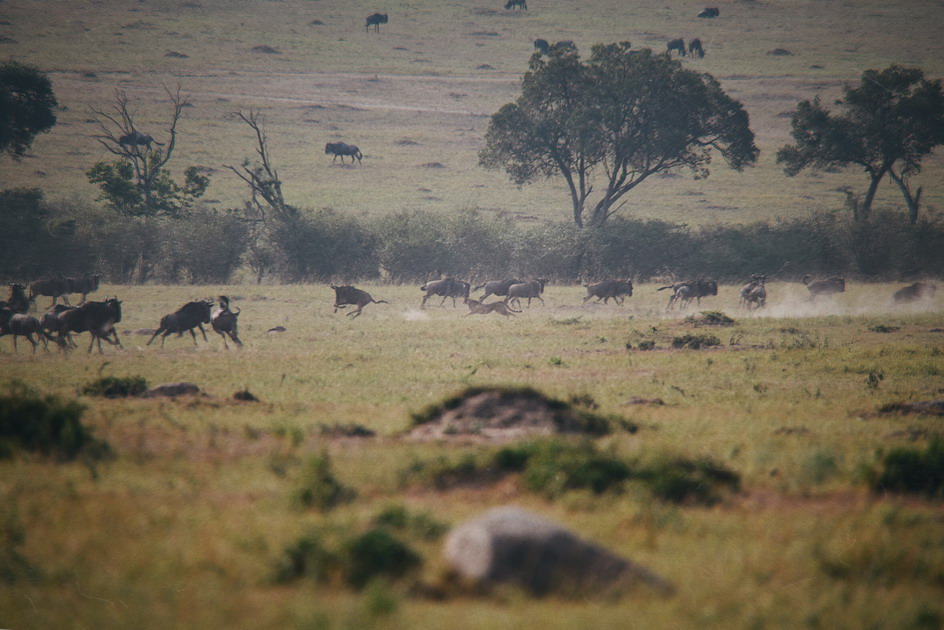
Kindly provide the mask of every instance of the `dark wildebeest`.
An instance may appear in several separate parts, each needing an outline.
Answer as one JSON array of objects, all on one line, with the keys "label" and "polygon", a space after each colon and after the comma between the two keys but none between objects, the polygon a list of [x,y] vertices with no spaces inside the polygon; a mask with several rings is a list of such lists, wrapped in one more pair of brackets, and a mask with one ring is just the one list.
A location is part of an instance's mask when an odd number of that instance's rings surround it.
[{"label": "dark wildebeest", "polygon": [[346,315],[355,318],[360,315],[363,307],[371,303],[381,303],[388,304],[383,300],[374,300],[370,294],[362,290],[349,285],[340,286],[330,285],[335,292],[336,296],[334,307],[335,314],[339,308],[344,308],[348,305],[355,305],[356,309]]},{"label": "dark wildebeest", "polygon": [[66,278],[70,286],[69,293],[78,293],[82,295],[80,303],[84,303],[87,299],[88,294],[98,290],[101,276],[98,274],[87,274],[79,278]]},{"label": "dark wildebeest", "polygon": [[58,316],[60,321],[59,336],[59,344],[65,348],[65,339],[72,333],[90,332],[91,342],[88,350],[89,354],[97,340],[99,352],[102,353],[101,339],[105,339],[108,343],[122,347],[116,331],[114,325],[121,321],[121,302],[116,298],[109,298],[102,302],[88,302],[78,307],[62,311]]},{"label": "dark wildebeest", "polygon": [[504,6],[506,10],[517,8],[527,10],[526,0],[507,0]]},{"label": "dark wildebeest", "polygon": [[749,310],[759,308],[765,306],[767,294],[765,284],[767,276],[763,275],[760,276],[752,275],[752,280],[740,290],[740,305]]},{"label": "dark wildebeest", "polygon": [[19,283],[14,282],[9,284],[10,288],[10,295],[8,299],[5,303],[5,307],[10,309],[15,314],[28,312],[30,301],[26,294],[25,286]]},{"label": "dark wildebeest", "polygon": [[702,18],[714,18],[719,16],[720,14],[719,8],[713,7],[711,8],[705,8],[697,14],[697,17]]},{"label": "dark wildebeest", "polygon": [[139,132],[135,130],[125,135],[121,136],[118,140],[119,145],[124,146],[129,146],[133,148],[137,147],[139,145],[144,145],[149,152],[150,152],[152,143],[161,146],[164,144],[154,140],[152,136]]},{"label": "dark wildebeest", "polygon": [[705,54],[702,44],[701,40],[699,38],[695,38],[689,41],[689,54],[694,57],[696,55],[700,58],[704,58]]},{"label": "dark wildebeest", "polygon": [[338,156],[342,156],[342,163],[344,163],[344,156],[352,156],[352,165],[357,158],[358,163],[361,163],[362,154],[357,146],[348,144],[341,142],[335,143],[327,143],[325,147],[325,154],[334,154],[333,162],[335,162]]},{"label": "dark wildebeest", "polygon": [[8,307],[0,308],[0,337],[11,334],[14,352],[17,352],[17,336],[25,336],[33,348],[33,354],[36,350],[37,342],[33,338],[33,333],[38,336],[47,350],[50,337],[42,330],[39,320],[33,316],[21,313],[15,313]]},{"label": "dark wildebeest", "polygon": [[430,297],[435,295],[443,297],[440,307],[443,307],[446,299],[452,297],[454,308],[456,308],[456,298],[468,298],[470,291],[470,283],[450,278],[447,278],[439,280],[431,281],[419,288],[426,293],[423,298],[421,305],[421,309],[425,307],[425,303]]},{"label": "dark wildebeest", "polygon": [[550,53],[551,47],[548,41],[541,38],[539,38],[534,40],[533,44],[535,49],[539,51],[541,54],[546,55]]},{"label": "dark wildebeest", "polygon": [[556,50],[576,50],[576,46],[573,40],[562,40],[555,43],[552,48]]},{"label": "dark wildebeest", "polygon": [[674,39],[667,42],[667,53],[670,57],[673,50],[677,52],[680,57],[684,57],[686,54],[686,49],[684,40],[680,38]]},{"label": "dark wildebeest", "polygon": [[67,311],[73,310],[77,307],[60,304],[52,305],[40,318],[40,325],[42,329],[48,333],[60,333],[58,336],[58,343],[63,347],[76,347],[76,345],[70,334],[62,334],[63,322],[61,314]]},{"label": "dark wildebeest", "polygon": [[379,25],[388,23],[388,18],[387,14],[374,13],[370,15],[366,18],[366,28],[369,33],[370,26],[374,26],[375,32],[379,32]]},{"label": "dark wildebeest", "polygon": [[53,298],[51,306],[55,306],[59,297],[62,297],[64,303],[69,305],[68,294],[71,292],[69,279],[60,276],[38,280],[30,283],[29,301],[34,304],[38,296],[45,296]]},{"label": "dark wildebeest", "polygon": [[814,301],[815,297],[822,295],[829,297],[836,293],[841,293],[845,291],[845,281],[843,278],[834,276],[823,280],[815,281],[811,281],[810,275],[805,275],[802,280],[803,284],[807,286],[810,301]]},{"label": "dark wildebeest", "polygon": [[508,293],[504,300],[505,304],[510,306],[512,303],[520,308],[520,300],[527,297],[529,309],[532,299],[539,299],[544,306],[544,301],[541,296],[547,283],[547,279],[535,279],[527,282],[511,285],[508,289]]},{"label": "dark wildebeest", "polygon": [[586,285],[587,295],[583,300],[584,303],[595,297],[598,302],[602,299],[603,303],[607,304],[609,299],[614,299],[617,304],[621,306],[624,301],[623,295],[631,297],[633,294],[633,286],[631,280],[627,278],[625,281],[613,280],[608,280],[592,284]]},{"label": "dark wildebeest", "polygon": [[698,279],[687,281],[679,282],[672,285],[664,286],[657,289],[659,291],[667,289],[672,289],[673,293],[670,297],[667,305],[666,310],[671,310],[674,304],[678,303],[680,309],[684,308],[689,304],[692,299],[696,299],[699,306],[701,297],[705,297],[717,295],[717,282],[711,280]]},{"label": "dark wildebeest", "polygon": [[509,287],[515,284],[519,284],[523,281],[515,278],[510,278],[502,280],[494,281],[489,281],[481,285],[474,287],[473,292],[483,288],[485,289],[485,293],[479,298],[479,301],[484,301],[489,295],[506,296]]},{"label": "dark wildebeest", "polygon": [[226,296],[219,296],[219,308],[212,314],[210,322],[213,330],[220,334],[224,342],[224,347],[228,349],[226,338],[227,334],[233,340],[236,345],[241,347],[243,345],[238,336],[237,329],[238,319],[241,309],[238,309],[235,313],[230,310],[230,299]]},{"label": "dark wildebeest", "polygon": [[161,318],[159,327],[147,343],[148,346],[160,333],[163,347],[166,337],[174,332],[180,336],[188,330],[191,334],[196,347],[197,339],[193,329],[198,328],[201,332],[206,343],[207,338],[202,324],[210,322],[212,300],[190,301],[176,311]]},{"label": "dark wildebeest", "polygon": [[917,282],[916,283],[900,289],[893,294],[892,298],[895,303],[908,303],[924,299],[932,299],[936,292],[936,285],[931,283]]}]

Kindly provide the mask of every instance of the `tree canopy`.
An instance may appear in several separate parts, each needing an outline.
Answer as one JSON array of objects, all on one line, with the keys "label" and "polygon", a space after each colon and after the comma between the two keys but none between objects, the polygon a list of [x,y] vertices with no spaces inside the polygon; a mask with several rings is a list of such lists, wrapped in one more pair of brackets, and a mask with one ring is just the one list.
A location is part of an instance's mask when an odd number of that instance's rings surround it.
[{"label": "tree canopy", "polygon": [[547,56],[535,52],[523,80],[521,96],[492,115],[486,134],[486,145],[480,153],[480,165],[489,169],[503,169],[517,185],[560,175],[567,184],[576,225],[602,225],[623,207],[623,197],[653,174],[688,167],[696,178],[707,177],[713,153],[719,153],[731,168],[739,170],[756,161],[758,153],[747,115],[741,104],[727,95],[713,77],[683,68],[680,62],[647,49],[632,50],[629,41],[593,47],[589,62],[583,63],[575,50],[553,49]]},{"label": "tree canopy", "polygon": [[36,68],[16,62],[10,61],[0,64],[0,154],[7,152],[16,160],[22,157],[31,145],[36,135],[49,131],[56,122],[55,110],[58,104],[48,77]]},{"label": "tree canopy", "polygon": [[856,87],[845,86],[842,99],[836,102],[839,109],[835,114],[824,107],[819,97],[799,103],[791,119],[793,144],[783,146],[777,153],[777,162],[783,164],[787,176],[793,176],[808,168],[814,170],[832,170],[853,166],[861,167],[869,176],[870,182],[863,199],[854,201],[853,210],[856,220],[868,217],[879,184],[887,173],[901,189],[909,209],[909,218],[912,225],[917,219],[920,190],[912,193],[908,179],[921,171],[921,160],[944,142],[944,94],[940,80],[928,81],[920,69],[894,65],[884,70],[867,70]]}]

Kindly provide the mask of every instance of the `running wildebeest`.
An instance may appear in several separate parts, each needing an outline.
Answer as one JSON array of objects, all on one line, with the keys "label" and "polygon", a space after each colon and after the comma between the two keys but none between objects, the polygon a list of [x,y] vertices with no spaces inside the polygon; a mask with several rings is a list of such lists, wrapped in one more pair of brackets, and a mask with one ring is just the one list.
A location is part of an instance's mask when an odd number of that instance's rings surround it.
[{"label": "running wildebeest", "polygon": [[342,156],[342,163],[344,163],[344,156],[352,156],[352,165],[357,158],[358,163],[361,163],[362,154],[357,146],[339,142],[335,143],[327,143],[325,147],[325,154],[334,154],[333,162],[335,162],[338,156]]},{"label": "running wildebeest", "polygon": [[149,152],[150,152],[152,143],[163,147],[163,143],[155,141],[152,136],[139,132],[135,130],[125,135],[121,136],[118,140],[119,145],[123,146],[123,147],[127,145],[133,148],[137,147],[139,145],[144,145]]},{"label": "running wildebeest", "polygon": [[224,342],[224,347],[228,349],[226,338],[227,334],[233,340],[236,345],[241,347],[243,345],[238,336],[237,329],[238,319],[241,309],[238,309],[235,313],[230,310],[230,299],[226,296],[219,296],[219,308],[212,314],[210,322],[214,331],[221,335]]},{"label": "running wildebeest", "polygon": [[29,288],[29,301],[34,304],[38,296],[45,296],[53,298],[51,306],[55,306],[59,297],[62,297],[64,303],[69,305],[68,295],[71,291],[70,280],[61,276],[38,280],[30,283]]},{"label": "running wildebeest", "polygon": [[379,25],[388,23],[388,18],[387,14],[374,13],[370,15],[366,18],[366,28],[369,33],[370,26],[374,26],[375,32],[379,32]]},{"label": "running wildebeest", "polygon": [[686,54],[686,49],[684,40],[680,38],[674,39],[667,42],[667,53],[670,57],[673,50],[677,52],[680,57],[684,57]]},{"label": "running wildebeest", "polygon": [[12,343],[14,352],[18,352],[17,341],[17,336],[24,336],[31,343],[34,355],[37,347],[37,341],[33,339],[33,334],[37,335],[48,351],[48,342],[50,338],[41,327],[38,319],[30,315],[19,313],[15,313],[8,307],[0,308],[0,337],[7,335],[12,335]]},{"label": "running wildebeest", "polygon": [[507,0],[504,6],[506,10],[517,8],[527,10],[526,0]]},{"label": "running wildebeest", "polygon": [[10,295],[8,299],[4,304],[5,307],[10,309],[14,314],[28,312],[30,301],[25,292],[25,286],[19,283],[13,282],[9,284],[10,288]]},{"label": "running wildebeest", "polygon": [[528,298],[528,307],[530,308],[531,299],[539,299],[544,306],[544,301],[541,296],[547,283],[547,279],[535,279],[527,282],[511,285],[508,289],[507,295],[503,302],[510,307],[512,303],[520,308],[520,300],[524,298]]},{"label": "running wildebeest", "polygon": [[193,329],[198,328],[201,332],[206,343],[207,339],[203,323],[210,323],[212,300],[190,301],[176,311],[161,318],[159,327],[147,343],[149,346],[157,336],[161,334],[162,348],[167,336],[173,333],[177,333],[178,337],[188,330],[191,334],[196,347],[197,339]]},{"label": "running wildebeest", "polygon": [[338,286],[330,285],[335,292],[336,296],[334,307],[335,314],[339,308],[344,308],[348,305],[355,305],[356,309],[346,315],[355,318],[361,314],[363,307],[371,303],[381,303],[388,304],[383,300],[374,300],[370,294],[362,290],[349,285]]},{"label": "running wildebeest", "polygon": [[515,313],[521,313],[522,311],[513,309],[508,306],[502,301],[498,301],[486,304],[466,297],[463,302],[469,307],[470,312],[463,316],[466,317],[476,314],[481,314],[486,315],[489,313],[495,312],[506,317],[511,317]]},{"label": "running wildebeest", "polygon": [[908,303],[924,299],[932,299],[936,292],[936,284],[921,282],[916,283],[900,289],[893,294],[892,298],[895,303]]},{"label": "running wildebeest", "polygon": [[717,295],[717,282],[711,280],[698,279],[688,281],[678,282],[671,285],[660,287],[656,290],[672,289],[673,293],[670,297],[667,305],[666,310],[671,310],[674,304],[678,303],[680,309],[684,308],[689,304],[692,299],[696,299],[699,306],[701,297],[705,297]]},{"label": "running wildebeest", "polygon": [[689,41],[689,54],[693,57],[697,55],[700,58],[704,58],[705,54],[702,44],[701,40],[699,38],[695,38]]},{"label": "running wildebeest", "polygon": [[625,281],[613,280],[608,280],[592,284],[586,285],[587,295],[583,300],[584,303],[595,297],[598,302],[602,299],[603,303],[607,304],[609,299],[613,299],[621,307],[624,301],[623,295],[630,297],[633,295],[633,286],[631,280],[627,278]]},{"label": "running wildebeest", "polygon": [[807,286],[810,301],[814,301],[815,297],[822,295],[830,297],[834,294],[845,292],[845,281],[843,278],[834,276],[824,280],[812,281],[808,274],[802,278],[802,283]]},{"label": "running wildebeest", "polygon": [[705,8],[697,14],[697,17],[702,18],[714,18],[719,16],[720,14],[719,8],[713,7],[711,8]]},{"label": "running wildebeest", "polygon": [[741,302],[738,304],[749,310],[755,310],[761,307],[765,306],[767,294],[765,284],[767,276],[763,275],[760,276],[752,275],[752,280],[740,290]]},{"label": "running wildebeest", "polygon": [[76,345],[70,334],[61,334],[64,323],[61,315],[63,312],[72,310],[78,307],[61,304],[57,304],[52,306],[44,313],[40,319],[40,327],[49,334],[59,333],[57,342],[64,348],[69,347],[75,348]]},{"label": "running wildebeest", "polygon": [[116,331],[114,325],[122,320],[121,303],[115,296],[102,302],[88,302],[78,307],[61,312],[58,316],[60,321],[59,342],[61,346],[65,347],[65,338],[72,333],[90,332],[91,342],[88,350],[89,354],[97,340],[99,352],[102,353],[101,340],[105,339],[108,343],[122,347]]},{"label": "running wildebeest", "polygon": [[484,301],[489,295],[506,296],[509,287],[516,284],[520,284],[522,281],[516,278],[510,278],[502,280],[494,281],[489,281],[481,285],[474,287],[473,291],[477,291],[480,289],[484,288],[485,292],[479,299],[479,301]]},{"label": "running wildebeest", "polygon": [[419,288],[426,293],[423,298],[421,305],[421,309],[425,307],[426,300],[435,295],[443,297],[440,307],[443,307],[446,299],[452,297],[454,308],[456,308],[456,298],[468,298],[470,290],[470,283],[451,278],[447,278],[439,280],[431,281]]}]

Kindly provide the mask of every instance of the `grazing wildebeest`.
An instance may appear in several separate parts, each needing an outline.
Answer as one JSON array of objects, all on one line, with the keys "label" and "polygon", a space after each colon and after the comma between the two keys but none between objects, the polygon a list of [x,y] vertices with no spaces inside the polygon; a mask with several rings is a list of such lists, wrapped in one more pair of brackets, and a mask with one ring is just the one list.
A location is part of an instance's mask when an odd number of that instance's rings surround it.
[{"label": "grazing wildebeest", "polygon": [[607,304],[609,299],[614,299],[617,304],[621,306],[624,301],[623,295],[631,297],[633,294],[633,286],[631,280],[627,278],[625,281],[613,280],[608,280],[592,284],[586,285],[587,294],[583,301],[585,303],[592,298],[596,297],[598,302],[602,299],[603,303]]},{"label": "grazing wildebeest", "polygon": [[534,40],[533,44],[535,49],[539,51],[541,54],[546,55],[550,53],[551,47],[548,41],[541,38],[539,38]]},{"label": "grazing wildebeest", "polygon": [[66,347],[63,343],[73,348],[77,346],[69,333],[62,335],[63,321],[61,314],[67,311],[73,310],[77,307],[60,304],[52,305],[40,318],[40,327],[49,334],[54,333],[59,333],[58,338],[58,342],[61,346]]},{"label": "grazing wildebeest", "polygon": [[467,297],[464,301],[471,311],[465,315],[466,317],[476,314],[481,314],[486,315],[489,313],[495,312],[507,317],[513,316],[513,313],[521,313],[522,311],[513,309],[508,306],[502,301],[498,301],[486,304]]},{"label": "grazing wildebeest", "polygon": [[374,300],[370,294],[362,290],[349,285],[338,286],[330,285],[335,292],[336,296],[334,307],[335,314],[339,308],[343,308],[349,305],[355,305],[356,309],[346,315],[355,318],[361,314],[363,307],[371,303],[381,303],[388,304],[383,300]]},{"label": "grazing wildebeest", "polygon": [[507,0],[504,6],[506,10],[517,8],[527,10],[526,0]]},{"label": "grazing wildebeest", "polygon": [[62,311],[58,316],[60,321],[59,342],[61,346],[65,348],[65,339],[72,333],[90,332],[91,342],[88,350],[89,354],[97,340],[99,352],[102,353],[101,339],[105,339],[108,343],[122,347],[116,331],[114,325],[122,320],[121,303],[115,296],[102,302],[88,302],[78,307]]},{"label": "grazing wildebeest", "polygon": [[845,281],[843,278],[834,276],[824,280],[812,281],[810,275],[805,275],[802,280],[803,284],[807,286],[810,301],[814,301],[815,297],[822,295],[830,297],[836,293],[841,293],[845,291]]},{"label": "grazing wildebeest", "polygon": [[527,297],[529,309],[532,299],[539,299],[544,306],[544,301],[541,296],[547,283],[547,279],[535,279],[527,282],[511,285],[508,289],[508,293],[504,300],[505,305],[515,304],[520,307],[520,300]]},{"label": "grazing wildebeest", "polygon": [[678,303],[680,309],[687,307],[692,299],[696,299],[699,306],[701,297],[705,297],[717,295],[717,282],[712,280],[697,279],[688,281],[678,282],[671,285],[660,287],[656,290],[672,289],[673,293],[670,297],[667,305],[666,310],[671,310],[674,304]]},{"label": "grazing wildebeest", "polygon": [[470,283],[452,278],[447,278],[439,280],[431,281],[419,288],[426,293],[423,298],[421,305],[421,309],[425,307],[425,303],[430,297],[435,295],[443,297],[440,307],[443,307],[446,299],[452,297],[454,308],[456,308],[456,298],[468,298],[470,290]]},{"label": "grazing wildebeest", "polygon": [[219,308],[212,314],[210,322],[213,330],[220,334],[224,342],[224,347],[228,349],[226,338],[227,334],[233,340],[236,345],[241,347],[243,345],[238,336],[237,329],[238,319],[241,309],[238,309],[235,313],[230,310],[230,299],[226,296],[219,296]]},{"label": "grazing wildebeest", "polygon": [[484,288],[485,292],[479,299],[479,301],[484,301],[489,295],[506,296],[509,287],[515,284],[520,284],[522,281],[516,278],[508,278],[508,279],[493,281],[489,281],[481,285],[474,287],[473,291],[477,291],[480,289]]},{"label": "grazing wildebeest", "polygon": [[17,352],[17,336],[24,336],[32,345],[34,354],[36,350],[37,341],[33,339],[33,334],[37,335],[48,351],[48,342],[50,338],[41,327],[38,319],[30,315],[19,313],[15,313],[8,307],[0,308],[0,337],[7,335],[12,335],[13,352]]},{"label": "grazing wildebeest", "polygon": [[696,55],[700,58],[704,58],[705,54],[702,44],[701,40],[699,38],[695,38],[689,41],[689,54],[694,57]]},{"label": "grazing wildebeest", "polygon": [[719,8],[713,7],[711,8],[705,8],[697,14],[697,17],[702,18],[714,18],[719,16],[720,14]]},{"label": "grazing wildebeest", "polygon": [[191,334],[196,347],[197,339],[193,329],[197,328],[201,331],[204,341],[208,341],[202,324],[210,322],[212,300],[190,301],[176,311],[161,318],[159,327],[147,343],[149,346],[157,336],[161,334],[162,348],[168,334],[177,333],[179,337],[188,330]]},{"label": "grazing wildebeest", "polygon": [[69,293],[81,293],[81,298],[80,303],[84,303],[87,299],[88,294],[98,290],[101,276],[97,274],[87,274],[79,278],[67,278],[69,285]]},{"label": "grazing wildebeest", "polygon": [[933,298],[936,292],[936,284],[921,282],[916,283],[900,289],[893,294],[892,298],[895,303],[908,303],[923,299],[929,299]]},{"label": "grazing wildebeest", "polygon": [[335,162],[338,156],[342,156],[342,163],[344,163],[344,156],[352,156],[352,165],[357,158],[358,163],[361,163],[362,154],[357,146],[348,144],[341,142],[335,143],[327,143],[325,147],[325,154],[334,154],[333,162]]},{"label": "grazing wildebeest", "polygon": [[10,309],[15,314],[28,312],[30,301],[26,294],[24,285],[16,282],[9,283],[10,289],[10,295],[8,299],[5,303],[5,307]]},{"label": "grazing wildebeest", "polygon": [[127,145],[133,148],[137,147],[139,145],[144,145],[150,152],[152,143],[161,146],[164,144],[154,140],[152,136],[139,132],[135,130],[128,134],[121,136],[118,140],[119,145],[123,146]]},{"label": "grazing wildebeest", "polygon": [[749,310],[755,310],[761,307],[765,306],[767,294],[765,284],[767,276],[763,275],[760,276],[752,275],[752,281],[741,288],[740,295],[741,298],[740,305]]},{"label": "grazing wildebeest", "polygon": [[30,292],[29,297],[29,301],[34,304],[38,296],[45,296],[53,298],[51,306],[55,306],[58,298],[62,297],[64,303],[69,305],[68,294],[71,292],[69,279],[60,276],[38,280],[30,283],[29,288]]},{"label": "grazing wildebeest", "polygon": [[680,57],[684,57],[686,54],[686,49],[684,40],[680,38],[674,39],[667,42],[667,53],[670,57],[673,50],[677,51],[677,52]]},{"label": "grazing wildebeest", "polygon": [[379,25],[388,23],[388,18],[387,14],[374,13],[370,15],[366,18],[366,28],[369,33],[370,26],[374,26],[375,32],[379,32]]}]

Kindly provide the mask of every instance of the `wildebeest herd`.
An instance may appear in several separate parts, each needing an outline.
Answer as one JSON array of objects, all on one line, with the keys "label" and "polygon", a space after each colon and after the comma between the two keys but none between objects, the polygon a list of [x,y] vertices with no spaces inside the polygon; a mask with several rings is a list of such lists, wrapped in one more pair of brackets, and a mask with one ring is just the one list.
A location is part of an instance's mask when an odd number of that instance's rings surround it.
[{"label": "wildebeest herd", "polygon": [[[88,294],[98,290],[100,276],[92,274],[79,278],[54,277],[29,283],[29,295],[24,284],[11,282],[8,300],[0,301],[0,337],[10,335],[15,352],[18,337],[24,337],[32,344],[34,353],[41,342],[47,350],[51,341],[64,351],[77,347],[72,335],[86,332],[90,334],[89,353],[96,345],[102,353],[102,341],[123,348],[115,327],[122,319],[122,303],[116,296],[100,301],[86,301]],[[524,299],[529,307],[534,299],[544,305],[543,295],[547,282],[544,278],[521,280],[514,277],[488,281],[473,287],[470,282],[450,277],[430,281],[419,287],[424,294],[420,303],[421,310],[431,297],[441,297],[440,308],[451,298],[454,309],[459,298],[469,308],[467,315],[497,313],[506,317],[522,312]],[[231,310],[230,299],[226,295],[218,297],[218,307],[213,311],[214,300],[208,298],[189,302],[161,318],[157,329],[140,331],[151,335],[146,345],[150,345],[160,335],[162,348],[167,337],[174,334],[180,337],[188,331],[197,345],[196,329],[207,342],[205,323],[220,335],[225,348],[229,348],[227,338],[240,348],[243,344],[238,335],[238,320],[241,309]],[[687,308],[693,301],[700,306],[701,299],[718,295],[718,284],[714,280],[698,278],[658,287],[657,291],[671,290],[666,310]],[[582,303],[595,299],[597,303],[623,305],[626,297],[633,297],[634,287],[630,278],[623,280],[613,279],[583,285],[587,291]],[[357,318],[368,304],[389,304],[386,300],[375,300],[368,292],[350,285],[332,285],[335,294],[334,313],[349,306],[355,307],[347,315]],[[767,275],[752,274],[750,281],[739,290],[739,308],[754,311],[767,306]],[[846,291],[846,279],[835,276],[816,281],[806,276],[801,280],[808,290],[810,302]],[[937,286],[927,282],[917,282],[896,291],[890,298],[895,305],[933,299]],[[53,298],[48,310],[38,318],[27,313],[40,295]],[[82,294],[82,301],[76,306],[68,304],[68,296],[73,293]],[[471,298],[471,292],[485,291],[476,299]],[[486,303],[491,295],[500,299]]]}]

